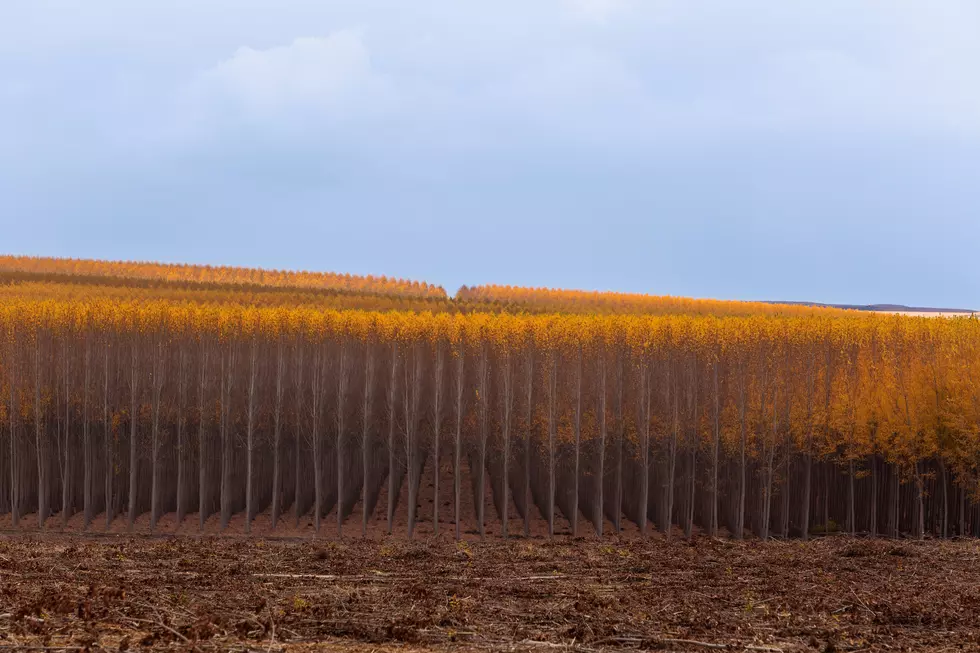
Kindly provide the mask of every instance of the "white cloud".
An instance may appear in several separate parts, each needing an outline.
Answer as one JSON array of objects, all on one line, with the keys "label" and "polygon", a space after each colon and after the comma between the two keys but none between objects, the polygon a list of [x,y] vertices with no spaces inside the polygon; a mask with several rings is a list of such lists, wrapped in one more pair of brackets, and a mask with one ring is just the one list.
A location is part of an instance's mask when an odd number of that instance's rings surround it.
[{"label": "white cloud", "polygon": [[623,8],[626,0],[569,0],[574,13],[579,17],[592,22],[601,23],[606,23],[611,17],[616,12]]},{"label": "white cloud", "polygon": [[284,118],[315,117],[321,120],[340,120],[368,113],[383,111],[392,98],[388,82],[373,69],[370,54],[360,31],[345,28],[323,37],[300,37],[288,44],[262,50],[242,46],[228,59],[200,74],[185,91],[184,98],[198,115],[222,118],[237,117],[247,121],[279,121]]}]

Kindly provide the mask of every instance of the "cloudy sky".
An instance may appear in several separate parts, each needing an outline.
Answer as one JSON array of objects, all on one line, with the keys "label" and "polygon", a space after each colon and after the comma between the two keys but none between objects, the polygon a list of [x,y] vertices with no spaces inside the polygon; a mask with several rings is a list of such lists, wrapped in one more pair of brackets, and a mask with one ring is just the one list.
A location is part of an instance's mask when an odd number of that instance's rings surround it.
[{"label": "cloudy sky", "polygon": [[0,14],[0,249],[12,253],[216,263],[396,275],[456,286],[485,282],[620,290],[724,298],[906,303],[980,308],[980,2],[963,1],[822,0],[818,2],[671,0],[499,0],[488,2],[373,0],[3,0]]}]

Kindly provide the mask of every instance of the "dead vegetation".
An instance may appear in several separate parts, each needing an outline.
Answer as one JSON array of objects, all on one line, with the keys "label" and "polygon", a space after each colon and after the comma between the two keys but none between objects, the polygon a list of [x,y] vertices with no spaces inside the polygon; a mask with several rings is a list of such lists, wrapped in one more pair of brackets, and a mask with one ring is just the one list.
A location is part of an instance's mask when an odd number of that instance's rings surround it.
[{"label": "dead vegetation", "polygon": [[446,649],[703,650],[765,651],[977,650],[980,646],[980,551],[975,541],[910,543],[829,537],[810,542],[738,542],[700,538],[691,543],[644,540],[526,540],[485,542],[325,541],[218,538],[44,535],[16,535],[0,541],[0,647],[109,650],[156,648],[211,650],[301,650],[321,645],[370,650]]}]

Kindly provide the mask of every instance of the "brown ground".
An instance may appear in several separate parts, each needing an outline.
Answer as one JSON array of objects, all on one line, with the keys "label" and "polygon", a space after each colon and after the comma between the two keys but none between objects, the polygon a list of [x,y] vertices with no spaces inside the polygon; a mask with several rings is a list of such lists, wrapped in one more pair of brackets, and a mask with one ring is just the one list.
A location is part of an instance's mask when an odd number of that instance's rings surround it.
[{"label": "brown ground", "polygon": [[710,650],[708,645],[736,651],[980,650],[980,546],[974,541],[910,543],[827,538],[807,543],[696,539],[693,543],[663,540],[568,538],[453,543],[449,538],[326,541],[303,538],[184,537],[107,534],[19,534],[0,536],[0,647],[22,649],[30,645],[108,649],[132,648],[306,650],[316,647],[368,650],[465,649],[605,649]]}]

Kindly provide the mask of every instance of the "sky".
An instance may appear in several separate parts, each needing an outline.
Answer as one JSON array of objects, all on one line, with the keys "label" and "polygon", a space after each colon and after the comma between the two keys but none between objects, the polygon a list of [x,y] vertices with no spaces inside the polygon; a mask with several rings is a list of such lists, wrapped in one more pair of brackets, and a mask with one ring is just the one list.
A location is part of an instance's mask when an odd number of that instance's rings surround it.
[{"label": "sky", "polygon": [[22,254],[206,263],[398,276],[456,287],[486,283],[610,290],[732,299],[906,304],[980,309],[980,26],[980,4],[974,0],[785,2],[781,0],[499,0],[479,3],[450,0],[4,0],[0,5],[0,252]]}]

